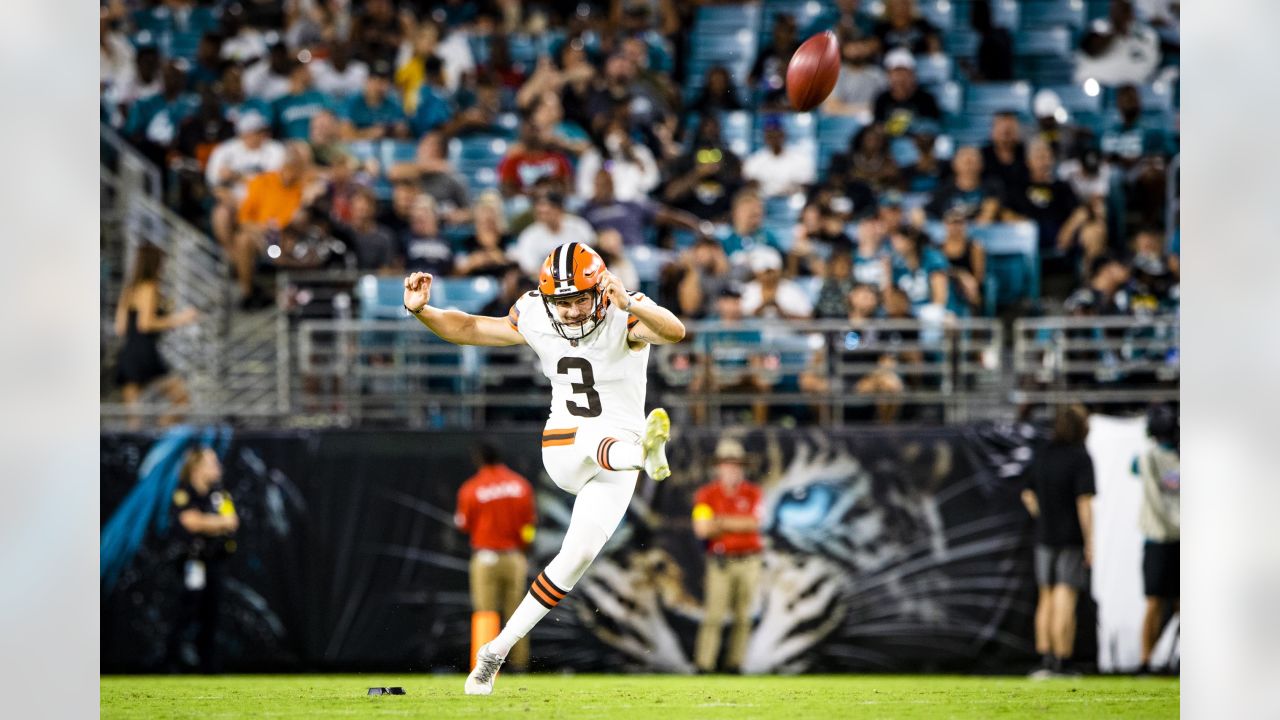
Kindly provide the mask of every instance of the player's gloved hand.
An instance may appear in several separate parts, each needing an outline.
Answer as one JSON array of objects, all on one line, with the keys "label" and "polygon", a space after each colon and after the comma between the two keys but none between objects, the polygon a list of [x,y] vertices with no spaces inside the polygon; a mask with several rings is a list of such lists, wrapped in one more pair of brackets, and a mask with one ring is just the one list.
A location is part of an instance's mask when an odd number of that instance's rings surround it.
[{"label": "player's gloved hand", "polygon": [[408,276],[403,283],[405,288],[403,299],[405,307],[415,314],[425,308],[429,301],[432,275],[428,273],[416,272]]}]

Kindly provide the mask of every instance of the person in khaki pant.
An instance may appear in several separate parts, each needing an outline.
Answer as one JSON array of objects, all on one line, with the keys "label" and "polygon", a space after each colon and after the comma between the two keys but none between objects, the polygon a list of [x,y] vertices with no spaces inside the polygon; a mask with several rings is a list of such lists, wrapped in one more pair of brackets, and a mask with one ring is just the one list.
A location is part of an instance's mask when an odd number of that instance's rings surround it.
[{"label": "person in khaki pant", "polygon": [[743,446],[735,440],[723,439],[718,444],[714,460],[716,479],[699,490],[695,497],[693,512],[693,529],[696,536],[705,542],[708,554],[706,575],[704,616],[696,641],[695,662],[699,672],[714,672],[720,651],[724,621],[731,615],[731,630],[725,669],[730,672],[740,672],[751,630],[751,615],[760,582],[762,541],[759,530],[759,516],[762,495],[759,487],[745,479],[746,454]]},{"label": "person in khaki pant", "polygon": [[[478,471],[459,488],[455,521],[458,528],[469,535],[473,552],[470,564],[470,593],[474,612],[494,612],[509,618],[524,598],[528,588],[526,550],[534,537],[535,509],[533,491],[529,481],[502,463],[496,448],[481,444],[475,452]],[[529,644],[527,636],[514,646],[508,658],[508,668],[520,671],[528,668]]]}]

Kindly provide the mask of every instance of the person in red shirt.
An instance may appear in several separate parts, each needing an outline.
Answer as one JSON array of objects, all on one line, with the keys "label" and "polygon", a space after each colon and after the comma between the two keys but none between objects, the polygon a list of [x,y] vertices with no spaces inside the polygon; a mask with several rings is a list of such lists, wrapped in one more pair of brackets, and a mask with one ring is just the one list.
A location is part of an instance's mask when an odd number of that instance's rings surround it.
[{"label": "person in red shirt", "polygon": [[[470,591],[474,612],[495,612],[509,618],[522,600],[528,587],[526,551],[534,537],[536,520],[533,489],[529,482],[502,462],[496,449],[488,445],[480,445],[475,452],[478,471],[461,486],[458,492],[455,525],[469,536],[472,549],[470,567]],[[514,646],[507,660],[510,667],[519,671],[528,668],[529,644],[527,636]]]},{"label": "person in red shirt", "polygon": [[549,132],[533,123],[531,114],[522,120],[519,139],[499,163],[497,170],[501,190],[505,198],[529,193],[537,182],[543,178],[550,178],[555,184],[554,189],[562,193],[567,192],[573,175],[572,166],[565,154],[547,143]]},{"label": "person in red shirt", "polygon": [[694,534],[705,542],[707,551],[704,616],[696,641],[695,662],[699,672],[714,672],[719,654],[725,617],[732,611],[732,626],[725,666],[729,672],[740,672],[751,628],[751,615],[761,576],[763,545],[759,528],[762,496],[760,487],[748,481],[745,474],[747,460],[744,448],[738,441],[725,438],[718,443],[714,460],[716,480],[702,487],[696,494],[692,516]]}]

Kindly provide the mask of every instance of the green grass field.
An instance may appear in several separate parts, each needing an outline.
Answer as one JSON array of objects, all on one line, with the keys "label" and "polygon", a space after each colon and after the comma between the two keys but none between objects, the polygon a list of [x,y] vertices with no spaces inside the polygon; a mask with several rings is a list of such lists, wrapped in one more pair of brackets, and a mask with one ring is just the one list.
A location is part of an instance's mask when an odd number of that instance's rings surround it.
[{"label": "green grass field", "polygon": [[[493,697],[469,697],[462,694],[463,676],[381,675],[302,676],[139,677],[107,676],[101,679],[102,718],[335,718],[339,717],[478,718],[540,717],[557,719],[657,718],[661,720],[854,717],[942,719],[947,718],[1177,718],[1180,710],[1178,679],[1107,677],[1035,681],[1019,678],[916,676],[680,677],[673,676],[535,675],[500,677]],[[406,696],[367,697],[368,686],[404,686]]]}]

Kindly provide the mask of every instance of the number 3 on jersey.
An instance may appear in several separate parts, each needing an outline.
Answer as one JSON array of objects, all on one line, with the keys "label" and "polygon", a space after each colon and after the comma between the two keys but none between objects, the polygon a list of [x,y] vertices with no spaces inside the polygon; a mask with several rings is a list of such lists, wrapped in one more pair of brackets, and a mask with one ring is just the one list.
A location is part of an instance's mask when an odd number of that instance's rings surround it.
[{"label": "number 3 on jersey", "polygon": [[594,387],[594,374],[592,366],[587,359],[579,357],[563,357],[558,361],[557,370],[558,374],[568,375],[570,370],[575,369],[579,371],[581,382],[571,382],[570,386],[574,394],[581,394],[586,396],[587,406],[585,407],[573,401],[566,401],[566,406],[571,415],[582,417],[598,417],[602,412],[600,397]]}]

